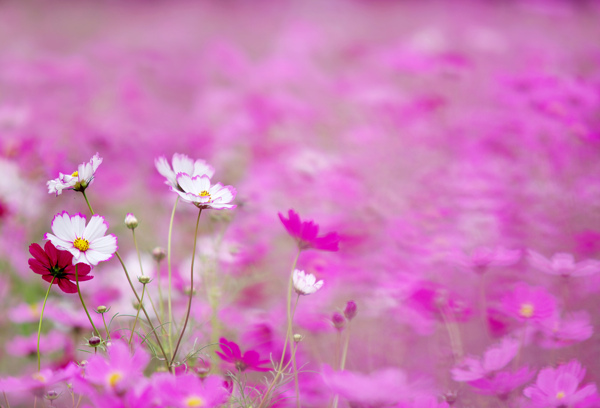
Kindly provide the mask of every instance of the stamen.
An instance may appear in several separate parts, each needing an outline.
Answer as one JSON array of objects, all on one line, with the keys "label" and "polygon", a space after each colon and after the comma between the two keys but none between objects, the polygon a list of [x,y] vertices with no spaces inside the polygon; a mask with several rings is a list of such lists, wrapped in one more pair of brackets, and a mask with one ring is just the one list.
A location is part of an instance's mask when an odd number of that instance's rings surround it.
[{"label": "stamen", "polygon": [[193,407],[200,407],[204,406],[204,401],[202,398],[195,396],[194,396],[187,398],[185,401],[185,406],[188,407],[192,408]]},{"label": "stamen", "polygon": [[564,391],[560,391],[556,394],[556,398],[560,400],[561,399],[563,399],[566,395]]},{"label": "stamen", "polygon": [[533,317],[534,311],[534,305],[533,305],[529,303],[524,303],[526,304],[522,304],[519,313],[522,317],[529,318]]},{"label": "stamen", "polygon": [[120,381],[123,376],[121,372],[115,371],[117,372],[113,372],[107,376],[107,378],[108,382],[111,387],[115,387],[118,382]]},{"label": "stamen", "polygon": [[87,251],[89,248],[89,241],[86,240],[81,238],[76,238],[74,242],[73,243],[74,247],[83,252]]},{"label": "stamen", "polygon": [[78,171],[74,171],[76,172],[73,172],[71,176],[74,177],[78,177]]}]

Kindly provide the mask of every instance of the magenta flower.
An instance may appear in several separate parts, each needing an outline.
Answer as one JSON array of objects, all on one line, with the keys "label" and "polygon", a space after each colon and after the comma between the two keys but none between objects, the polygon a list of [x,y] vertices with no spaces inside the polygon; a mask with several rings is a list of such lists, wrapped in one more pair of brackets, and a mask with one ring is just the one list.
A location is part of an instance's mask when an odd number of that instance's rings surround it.
[{"label": "magenta flower", "polygon": [[[73,256],[69,251],[59,250],[49,241],[47,241],[43,250],[40,245],[36,243],[30,244],[29,251],[34,258],[30,258],[28,262],[30,267],[35,273],[40,274],[45,281],[50,282],[54,279],[54,283],[58,284],[59,288],[66,293],[77,293],[77,286],[71,282],[76,282],[75,273],[75,267],[73,264]],[[90,266],[84,263],[78,263],[78,277],[79,281],[85,281],[90,280],[94,277],[88,275],[91,270]]]},{"label": "magenta flower", "polygon": [[470,357],[465,358],[461,367],[452,369],[451,373],[454,380],[458,382],[468,382],[478,380],[485,377],[489,377],[493,373],[504,368],[517,354],[519,347],[519,342],[511,338],[505,338],[498,344],[490,347],[486,350],[482,359]]},{"label": "magenta flower", "polygon": [[290,209],[288,212],[288,218],[286,218],[280,213],[278,214],[281,221],[288,232],[297,242],[300,250],[315,249],[327,251],[338,251],[338,247],[340,239],[339,235],[335,232],[328,233],[325,236],[317,237],[319,230],[319,226],[312,221],[301,221],[300,217],[294,210]]},{"label": "magenta flower", "polygon": [[522,283],[515,286],[514,290],[506,295],[503,300],[503,309],[509,316],[522,321],[534,321],[538,322],[547,318],[553,315],[556,309],[556,299],[542,287],[531,287]]},{"label": "magenta flower", "polygon": [[562,317],[557,315],[540,322],[540,329],[544,336],[540,341],[540,346],[544,348],[562,348],[589,339],[593,333],[593,328],[590,321],[590,317],[587,312],[583,311],[568,314]]},{"label": "magenta flower", "polygon": [[233,364],[238,371],[242,371],[249,370],[266,372],[267,371],[271,371],[271,368],[265,367],[261,367],[261,365],[270,363],[270,360],[260,360],[259,353],[253,350],[246,351],[242,356],[239,346],[235,343],[231,342],[224,338],[220,338],[220,347],[223,352],[216,351],[216,354],[224,361]]},{"label": "magenta flower", "polygon": [[534,251],[529,250],[529,263],[535,268],[543,273],[565,277],[574,276],[572,277],[588,276],[600,272],[600,262],[593,260],[587,260],[576,263],[572,254],[566,253],[556,253],[549,259]]},{"label": "magenta flower", "polygon": [[155,373],[152,378],[156,401],[160,407],[189,408],[197,407],[210,408],[220,406],[226,401],[230,394],[223,386],[223,381],[220,377],[214,376],[210,376],[202,380],[197,376],[189,373],[175,376],[167,373]]},{"label": "magenta flower", "polygon": [[527,388],[523,392],[525,396],[531,399],[533,406],[540,407],[571,407],[576,408],[580,406],[584,406],[583,401],[595,395],[597,391],[595,384],[588,384],[580,388],[580,384],[585,374],[585,370],[577,360],[573,360],[568,363],[555,368],[549,367],[541,370],[538,375],[535,385]]},{"label": "magenta flower", "polygon": [[469,385],[476,389],[476,392],[487,395],[494,395],[505,398],[515,389],[529,382],[534,377],[535,372],[530,370],[528,367],[523,367],[515,371],[501,371],[491,376],[468,382]]}]

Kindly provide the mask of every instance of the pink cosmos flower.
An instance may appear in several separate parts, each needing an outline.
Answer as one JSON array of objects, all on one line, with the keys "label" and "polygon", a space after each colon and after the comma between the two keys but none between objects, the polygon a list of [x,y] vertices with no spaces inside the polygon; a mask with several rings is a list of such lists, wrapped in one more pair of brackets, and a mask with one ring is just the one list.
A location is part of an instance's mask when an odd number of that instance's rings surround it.
[{"label": "pink cosmos flower", "polygon": [[[27,337],[17,336],[6,342],[6,350],[10,350],[11,355],[18,356],[32,356],[36,354],[37,350],[37,331]],[[64,333],[56,331],[52,331],[42,335],[40,339],[40,352],[44,354],[48,353],[52,353],[60,350],[64,350],[70,343],[70,338]]]},{"label": "pink cosmos flower", "polygon": [[294,210],[290,209],[288,212],[288,218],[286,218],[280,213],[278,214],[281,221],[288,232],[297,242],[300,250],[315,249],[327,251],[338,251],[338,247],[340,239],[339,235],[335,232],[328,233],[325,236],[317,237],[319,226],[312,221],[301,221],[300,217]]},{"label": "pink cosmos flower", "polygon": [[193,177],[206,175],[209,179],[213,176],[215,171],[213,167],[207,164],[204,160],[198,159],[194,161],[185,154],[174,153],[172,161],[172,169],[164,155],[155,159],[155,165],[159,173],[166,178],[165,184],[169,185],[176,191],[184,192],[177,180],[177,175],[180,173],[186,174]]},{"label": "pink cosmos flower", "polygon": [[39,397],[43,395],[49,389],[64,381],[72,379],[77,373],[79,369],[74,363],[70,363],[66,368],[57,370],[45,369],[17,378],[11,377],[0,379],[0,391],[10,392],[29,391]]},{"label": "pink cosmos flower", "polygon": [[224,361],[233,364],[238,371],[242,371],[249,370],[266,372],[267,371],[271,371],[271,368],[260,366],[271,362],[268,360],[260,360],[259,353],[253,350],[246,351],[242,356],[239,346],[236,343],[228,341],[227,339],[222,337],[219,341],[222,352],[216,351],[215,353]]},{"label": "pink cosmos flower", "polygon": [[529,263],[535,268],[543,273],[565,277],[576,277],[593,275],[600,272],[600,261],[592,260],[587,260],[576,263],[572,254],[566,253],[557,253],[553,255],[551,259],[547,259],[542,255],[529,249]]},{"label": "pink cosmos flower", "polygon": [[295,269],[293,273],[293,283],[294,289],[298,294],[303,295],[309,295],[314,293],[320,289],[323,285],[323,280],[316,281],[315,276],[311,274],[307,274],[303,271]]},{"label": "pink cosmos flower", "polygon": [[236,194],[236,190],[231,186],[224,186],[220,183],[211,185],[209,177],[206,175],[192,177],[184,173],[179,173],[176,178],[178,184],[180,188],[170,188],[174,191],[187,202],[191,202],[199,208],[205,209],[209,208],[216,209],[233,209],[237,205],[231,204]]},{"label": "pink cosmos flower", "polygon": [[57,196],[61,194],[63,189],[72,189],[76,191],[83,191],[92,183],[96,171],[100,164],[102,163],[103,159],[99,157],[97,152],[88,163],[83,163],[79,165],[77,170],[71,174],[67,174],[59,173],[59,177],[53,180],[47,181],[48,193],[53,193]]},{"label": "pink cosmos flower", "polygon": [[507,266],[512,265],[519,261],[522,252],[518,250],[510,250],[500,247],[493,248],[485,247],[478,247],[473,250],[469,256],[461,252],[457,252],[449,255],[449,260],[465,268],[471,269],[478,273],[484,273],[488,267],[495,266]]},{"label": "pink cosmos flower", "polygon": [[585,375],[585,370],[577,360],[573,360],[556,368],[549,367],[541,370],[538,375],[535,385],[529,387],[524,390],[524,395],[530,399],[534,407],[571,407],[576,408],[582,406],[584,401],[597,393],[596,384],[588,384],[580,388],[580,384]]},{"label": "pink cosmos flower", "polygon": [[470,357],[465,358],[461,367],[452,369],[451,373],[454,380],[460,382],[468,382],[477,380],[486,377],[495,372],[504,368],[517,354],[519,347],[519,342],[511,338],[504,338],[499,344],[491,346],[486,350],[482,359]]},{"label": "pink cosmos flower", "polygon": [[109,260],[117,250],[117,238],[111,234],[105,236],[108,226],[103,217],[96,215],[92,216],[88,225],[86,226],[86,215],[78,214],[71,216],[65,211],[56,215],[53,220],[51,226],[53,234],[46,233],[44,238],[51,241],[57,248],[69,251],[73,256],[73,264],[81,262],[91,265],[97,265],[99,262]]},{"label": "pink cosmos flower", "polygon": [[521,321],[534,321],[538,322],[552,316],[556,309],[556,298],[550,294],[542,287],[531,287],[523,283],[519,283],[515,287],[513,291],[508,293],[503,299],[502,304],[504,312],[510,316]]},{"label": "pink cosmos flower", "polygon": [[156,399],[158,406],[180,408],[191,408],[195,407],[210,408],[221,406],[229,396],[229,392],[224,388],[222,379],[215,376],[210,376],[202,380],[197,376],[192,374],[185,374],[174,376],[167,373],[155,373],[152,378],[153,388],[156,392]]},{"label": "pink cosmos flower", "polygon": [[[45,281],[57,284],[62,291],[66,293],[77,293],[77,286],[71,282],[76,282],[75,271],[75,267],[73,261],[73,255],[67,251],[57,250],[51,241],[47,241],[43,249],[36,243],[30,244],[29,251],[34,258],[29,258],[29,266],[35,273],[40,274]],[[90,266],[85,263],[78,263],[78,277],[79,281],[85,281],[90,280],[94,277],[88,275],[91,270]]]},{"label": "pink cosmos flower", "polygon": [[544,337],[540,340],[540,346],[544,348],[562,348],[589,339],[593,333],[593,328],[590,321],[590,317],[588,313],[584,311],[567,314],[563,317],[557,315],[540,322],[540,329]]},{"label": "pink cosmos flower", "polygon": [[532,371],[526,366],[514,371],[501,371],[491,376],[490,376],[473,381],[467,383],[475,389],[477,393],[488,395],[495,395],[505,399],[515,389],[529,382],[535,376],[535,371]]},{"label": "pink cosmos flower", "polygon": [[110,393],[120,394],[135,384],[144,377],[143,371],[150,360],[150,356],[141,348],[137,348],[134,354],[132,355],[126,342],[116,340],[112,342],[112,346],[108,347],[108,359],[99,354],[94,355],[88,359],[88,363],[85,367],[85,375],[83,379],[84,384],[90,384],[101,387]]}]

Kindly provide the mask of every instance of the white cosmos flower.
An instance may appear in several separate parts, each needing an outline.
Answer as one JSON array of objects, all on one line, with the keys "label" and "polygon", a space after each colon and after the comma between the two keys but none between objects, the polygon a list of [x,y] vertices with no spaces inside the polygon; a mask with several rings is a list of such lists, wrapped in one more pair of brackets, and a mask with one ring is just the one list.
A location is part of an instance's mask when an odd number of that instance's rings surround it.
[{"label": "white cosmos flower", "polygon": [[59,178],[47,181],[48,191],[50,193],[55,193],[57,196],[61,194],[63,189],[73,189],[76,191],[83,191],[92,183],[96,170],[102,162],[104,160],[96,153],[90,160],[88,163],[83,163],[79,165],[77,170],[71,174],[67,174],[59,173]]},{"label": "white cosmos flower", "polygon": [[171,186],[175,190],[182,191],[177,181],[177,174],[182,173],[187,174],[192,177],[205,175],[211,178],[214,174],[215,170],[203,160],[199,159],[194,161],[191,158],[184,154],[177,153],[173,155],[172,164],[172,169],[164,155],[155,159],[155,166],[160,174],[167,178],[166,184]]},{"label": "white cosmos flower", "polygon": [[71,216],[65,211],[56,215],[53,220],[51,227],[53,234],[46,233],[44,238],[50,240],[56,248],[69,251],[73,256],[73,264],[80,263],[85,263],[89,265],[97,265],[99,262],[109,260],[117,250],[117,239],[113,234],[105,235],[108,229],[108,225],[102,216],[96,215],[92,216],[86,227],[86,215],[78,214]]},{"label": "white cosmos flower", "polygon": [[172,190],[179,194],[185,201],[190,202],[202,209],[210,208],[217,209],[233,209],[237,205],[231,204],[236,194],[236,190],[231,186],[224,186],[220,183],[211,185],[209,177],[206,175],[192,177],[188,174],[184,173],[179,173],[176,178],[177,183],[182,191],[172,186]]},{"label": "white cosmos flower", "polygon": [[297,293],[301,295],[309,295],[314,293],[320,289],[323,285],[323,280],[319,280],[317,283],[315,276],[311,274],[307,274],[303,271],[296,269],[293,274],[293,282],[294,288]]}]

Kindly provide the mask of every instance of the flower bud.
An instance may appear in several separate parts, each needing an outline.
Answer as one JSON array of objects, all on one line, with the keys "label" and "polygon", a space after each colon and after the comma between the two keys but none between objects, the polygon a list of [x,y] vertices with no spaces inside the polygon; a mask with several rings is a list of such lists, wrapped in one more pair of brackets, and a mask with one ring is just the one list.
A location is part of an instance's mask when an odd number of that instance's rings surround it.
[{"label": "flower bud", "polygon": [[293,335],[294,342],[298,343],[303,340],[303,336],[299,334],[294,334],[294,337]]},{"label": "flower bud", "polygon": [[46,393],[45,398],[46,399],[50,401],[56,400],[60,395],[55,391],[53,390],[51,390]]},{"label": "flower bud", "polygon": [[107,312],[107,307],[103,305],[97,307],[97,312],[101,314],[102,314],[106,312]]},{"label": "flower bud", "polygon": [[132,213],[128,213],[126,217],[124,222],[128,229],[135,229],[139,224],[138,220],[137,219]]},{"label": "flower bud", "polygon": [[344,315],[347,320],[350,321],[356,316],[357,312],[357,306],[355,302],[351,300],[349,301],[348,301],[346,306],[344,310]]},{"label": "flower bud", "polygon": [[97,336],[92,336],[89,340],[88,342],[91,347],[98,347],[101,343],[101,338]]},{"label": "flower bud", "polygon": [[166,253],[165,249],[160,247],[153,248],[152,255],[155,260],[155,261],[159,262],[165,258],[167,254]]},{"label": "flower bud", "polygon": [[147,284],[151,281],[150,277],[146,276],[139,276],[138,279],[139,282],[143,284]]},{"label": "flower bud", "polygon": [[344,327],[346,323],[346,321],[343,315],[337,312],[333,314],[332,319],[333,326],[339,331],[343,330]]},{"label": "flower bud", "polygon": [[136,301],[135,300],[132,304],[132,305],[135,310],[139,310],[141,307],[141,303],[140,303]]}]

